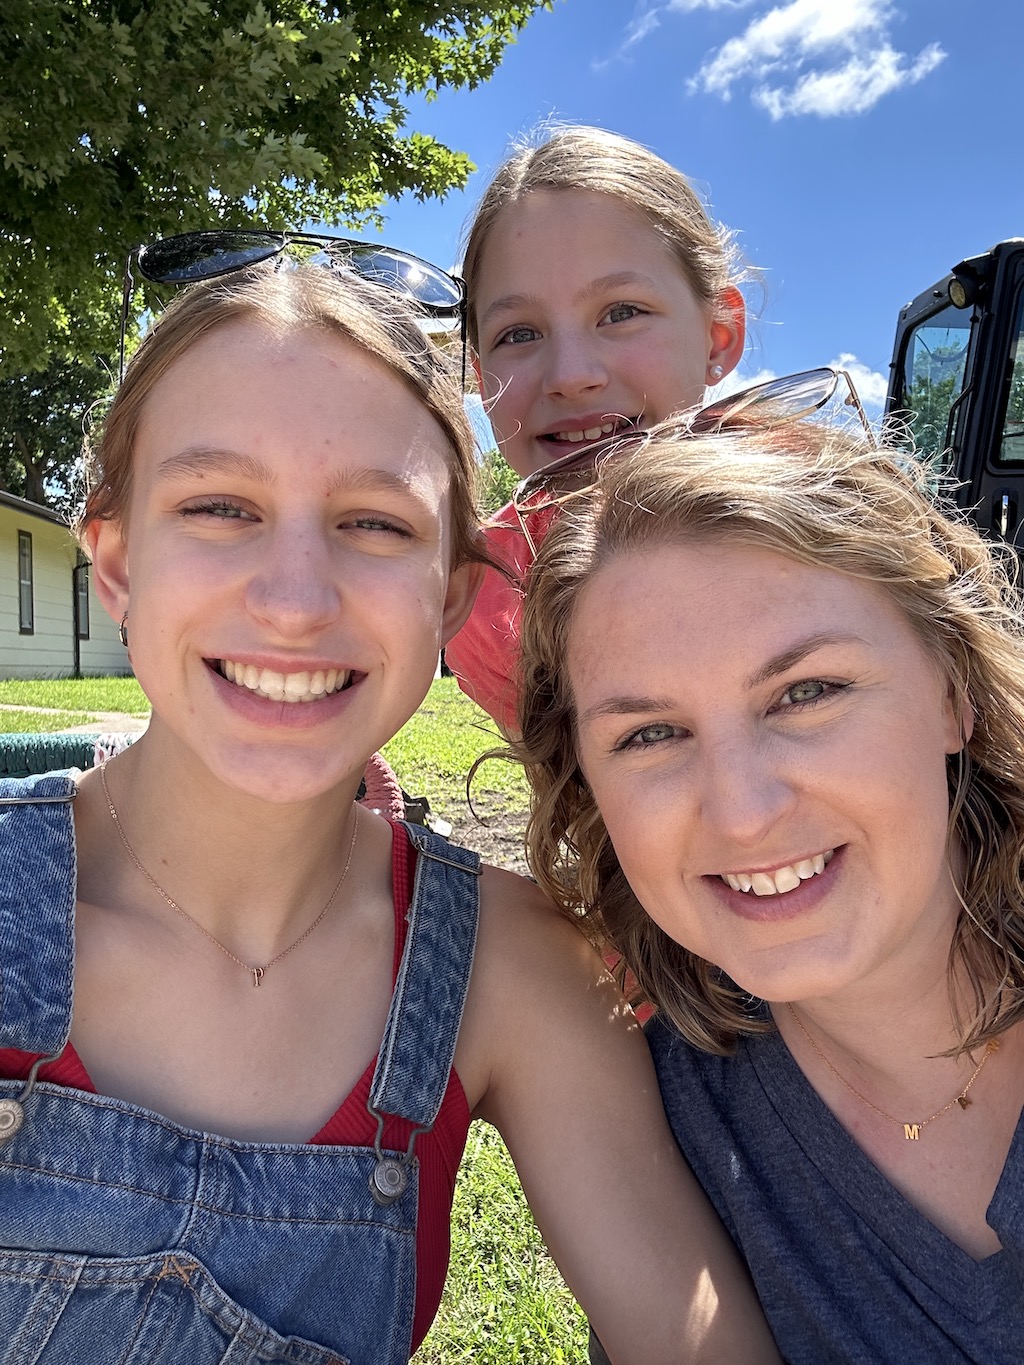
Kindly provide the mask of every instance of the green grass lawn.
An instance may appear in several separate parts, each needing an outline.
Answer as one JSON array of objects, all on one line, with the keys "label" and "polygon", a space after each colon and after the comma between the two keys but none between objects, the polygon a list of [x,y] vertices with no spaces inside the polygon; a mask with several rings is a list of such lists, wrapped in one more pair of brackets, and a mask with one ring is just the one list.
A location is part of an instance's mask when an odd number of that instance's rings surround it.
[{"label": "green grass lawn", "polygon": [[489,1125],[479,1122],[472,1124],[455,1197],[452,1227],[452,1261],[440,1311],[423,1345],[413,1358],[415,1365],[510,1365],[582,1365],[587,1359],[586,1321],[548,1256],[524,1200],[515,1170],[499,1135]]},{"label": "green grass lawn", "polygon": [[[120,712],[130,714],[146,714],[150,707],[137,681],[131,677],[62,679],[36,681],[24,680],[0,680],[0,704],[42,707],[78,712]],[[68,721],[69,725],[84,723],[87,717],[83,720]]]},{"label": "green grass lawn", "polygon": [[0,708],[0,732],[26,734],[36,734],[60,732],[69,728],[88,724],[91,718],[88,713],[60,712],[53,714],[41,714],[37,712],[10,711]]},{"label": "green grass lawn", "polygon": [[[587,1358],[585,1321],[542,1245],[510,1158],[496,1130],[480,1122],[473,1124],[456,1192],[452,1226],[452,1263],[440,1311],[414,1365],[583,1365]],[[421,708],[383,751],[408,791],[427,795],[433,808],[443,813],[465,802],[465,776],[477,756],[500,743],[487,716],[460,693],[453,678],[436,680]],[[149,707],[136,681],[130,677],[80,680],[0,681],[0,704],[59,708],[61,715],[0,710],[0,730],[43,733],[89,723],[91,712],[145,713]],[[514,764],[489,761],[473,781],[473,804],[486,811],[525,812],[528,801],[525,780]]]}]

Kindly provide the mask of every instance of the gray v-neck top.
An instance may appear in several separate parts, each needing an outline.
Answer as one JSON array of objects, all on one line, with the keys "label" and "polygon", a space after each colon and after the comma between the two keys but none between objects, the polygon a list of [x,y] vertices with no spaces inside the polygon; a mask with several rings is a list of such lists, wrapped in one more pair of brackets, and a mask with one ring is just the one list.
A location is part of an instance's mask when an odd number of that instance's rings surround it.
[{"label": "gray v-neck top", "polygon": [[978,1263],[918,1212],[869,1160],[811,1087],[777,1033],[742,1039],[735,1056],[724,1058],[698,1052],[658,1018],[646,1030],[668,1116],[679,1144],[747,1262],[783,1357],[792,1365],[934,1365],[974,1361],[975,1365],[1020,1365],[1024,1360],[1024,1121],[1019,1121],[1002,1175],[986,1217],[1004,1249]]}]

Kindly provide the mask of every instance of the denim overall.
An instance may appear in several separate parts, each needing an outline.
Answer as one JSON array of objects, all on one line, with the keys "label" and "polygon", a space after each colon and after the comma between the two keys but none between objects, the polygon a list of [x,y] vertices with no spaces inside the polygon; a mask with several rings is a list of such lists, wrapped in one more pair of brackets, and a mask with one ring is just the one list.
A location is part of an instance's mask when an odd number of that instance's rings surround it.
[{"label": "denim overall", "polygon": [[[479,859],[420,828],[406,827],[418,853],[407,937],[374,1077],[369,1106],[379,1123],[375,1147],[361,1148],[235,1141],[185,1128],[129,1103],[41,1082],[0,1081],[0,1362],[4,1365],[243,1365],[267,1362],[324,1365],[407,1365],[414,1307],[418,1169],[414,1136],[407,1151],[388,1153],[381,1147],[382,1114],[401,1115],[426,1132],[434,1123],[448,1082],[473,958],[478,913]],[[58,774],[0,782],[0,1046],[54,1057],[68,1041],[72,1011],[76,875],[70,777]]]}]

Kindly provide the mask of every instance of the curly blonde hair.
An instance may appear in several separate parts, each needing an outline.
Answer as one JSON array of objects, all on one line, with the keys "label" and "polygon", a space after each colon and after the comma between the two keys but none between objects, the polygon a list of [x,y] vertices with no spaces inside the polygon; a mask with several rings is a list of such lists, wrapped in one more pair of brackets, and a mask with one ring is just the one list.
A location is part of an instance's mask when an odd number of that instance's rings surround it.
[{"label": "curly blonde hair", "polygon": [[619,952],[647,998],[696,1046],[715,1052],[731,1052],[739,1035],[768,1027],[752,1019],[749,1000],[722,971],[675,942],[646,915],[627,883],[577,759],[574,699],[565,666],[578,596],[602,565],[623,552],[697,540],[729,539],[877,584],[888,594],[946,678],[956,705],[972,707],[975,727],[968,747],[948,761],[951,853],[956,848],[961,906],[949,958],[950,994],[961,1050],[968,1051],[1009,1028],[1024,1012],[1024,614],[1010,575],[1010,557],[986,543],[960,513],[927,495],[923,471],[908,457],[874,450],[852,434],[806,422],[691,437],[682,417],[655,427],[640,446],[602,464],[593,490],[568,502],[530,572],[521,628],[520,747],[534,793],[527,837],[533,875],[561,907]]}]

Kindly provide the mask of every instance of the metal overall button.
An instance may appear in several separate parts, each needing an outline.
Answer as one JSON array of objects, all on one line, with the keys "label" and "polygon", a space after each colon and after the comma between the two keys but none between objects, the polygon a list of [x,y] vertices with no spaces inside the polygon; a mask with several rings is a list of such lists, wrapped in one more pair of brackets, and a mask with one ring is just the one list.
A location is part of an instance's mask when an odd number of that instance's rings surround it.
[{"label": "metal overall button", "polygon": [[13,1138],[23,1125],[24,1119],[24,1110],[22,1104],[13,1099],[0,1099],[0,1144],[5,1143]]},{"label": "metal overall button", "polygon": [[374,1166],[369,1183],[372,1196],[378,1205],[387,1206],[394,1202],[404,1194],[408,1184],[408,1173],[405,1163],[397,1158],[380,1156]]}]

